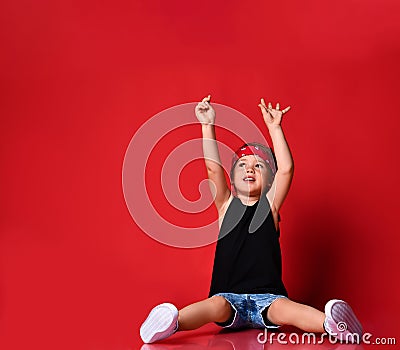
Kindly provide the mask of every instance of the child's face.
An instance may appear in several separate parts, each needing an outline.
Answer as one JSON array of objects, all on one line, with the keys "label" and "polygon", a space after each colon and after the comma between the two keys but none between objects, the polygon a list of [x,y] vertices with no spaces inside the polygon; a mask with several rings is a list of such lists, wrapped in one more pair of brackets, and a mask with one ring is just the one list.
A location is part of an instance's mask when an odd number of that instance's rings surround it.
[{"label": "child's face", "polygon": [[269,167],[266,162],[256,155],[248,155],[240,158],[236,163],[233,172],[233,183],[237,193],[248,196],[260,196],[263,189],[267,186],[271,186],[272,180],[272,175]]}]

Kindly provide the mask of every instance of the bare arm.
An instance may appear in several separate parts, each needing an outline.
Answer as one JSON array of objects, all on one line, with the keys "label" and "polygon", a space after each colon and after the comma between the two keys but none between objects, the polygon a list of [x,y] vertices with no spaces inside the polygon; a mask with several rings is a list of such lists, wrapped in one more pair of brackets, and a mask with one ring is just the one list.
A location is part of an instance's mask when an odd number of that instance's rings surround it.
[{"label": "bare arm", "polygon": [[230,197],[230,190],[226,181],[224,170],[221,163],[216,138],[214,125],[215,117],[215,112],[210,103],[209,104],[210,96],[208,96],[196,106],[195,113],[202,125],[203,149],[203,153],[209,181],[210,189],[214,198],[214,202],[218,211],[218,213]]},{"label": "bare arm", "polygon": [[266,107],[264,100],[262,98],[260,106],[263,116],[271,137],[277,162],[277,170],[272,188],[276,186],[275,193],[268,192],[267,197],[270,203],[273,213],[277,214],[283,203],[289,191],[293,176],[294,170],[294,165],[291,153],[282,128],[281,125],[282,115],[289,111],[290,107],[289,107],[280,112],[279,102],[274,110],[270,102]]}]

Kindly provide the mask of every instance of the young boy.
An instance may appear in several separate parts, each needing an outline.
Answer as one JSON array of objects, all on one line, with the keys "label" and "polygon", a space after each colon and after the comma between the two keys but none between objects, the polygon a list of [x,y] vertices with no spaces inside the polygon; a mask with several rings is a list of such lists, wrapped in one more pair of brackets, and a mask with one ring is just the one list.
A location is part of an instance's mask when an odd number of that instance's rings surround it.
[{"label": "young boy", "polygon": [[282,325],[291,325],[308,332],[327,332],[342,341],[358,342],[362,334],[362,327],[348,304],[341,300],[331,300],[326,304],[324,313],[312,307],[295,302],[289,299],[281,277],[281,253],[279,241],[279,211],[289,190],[293,175],[293,160],[281,126],[282,116],[289,111],[290,107],[280,110],[279,102],[274,110],[270,102],[267,106],[262,98],[259,106],[273,143],[277,166],[275,166],[273,153],[268,147],[255,143],[246,144],[236,151],[232,159],[231,177],[232,189],[227,183],[219,156],[214,127],[215,113],[208,96],[196,106],[195,113],[202,127],[204,157],[209,180],[215,184],[209,188],[214,192],[214,203],[218,211],[220,231],[215,254],[211,286],[208,298],[190,305],[178,311],[176,307],[169,303],[161,304],[152,309],[140,329],[141,338],[147,344],[166,338],[178,331],[191,330],[196,329],[210,322],[214,322],[222,327],[235,329],[244,328],[277,328]]}]

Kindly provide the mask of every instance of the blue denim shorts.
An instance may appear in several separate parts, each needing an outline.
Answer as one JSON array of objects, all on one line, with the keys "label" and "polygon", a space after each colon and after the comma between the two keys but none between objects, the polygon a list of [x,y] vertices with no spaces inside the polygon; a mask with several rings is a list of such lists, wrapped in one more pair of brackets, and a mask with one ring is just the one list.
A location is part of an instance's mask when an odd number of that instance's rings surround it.
[{"label": "blue denim shorts", "polygon": [[272,302],[279,298],[287,298],[287,296],[271,294],[245,294],[223,293],[219,293],[214,296],[222,296],[229,302],[234,312],[231,318],[227,321],[223,323],[215,323],[218,325],[225,328],[235,329],[244,328],[278,328],[279,326],[272,323],[267,320],[264,321],[262,314],[263,311],[270,306]]}]

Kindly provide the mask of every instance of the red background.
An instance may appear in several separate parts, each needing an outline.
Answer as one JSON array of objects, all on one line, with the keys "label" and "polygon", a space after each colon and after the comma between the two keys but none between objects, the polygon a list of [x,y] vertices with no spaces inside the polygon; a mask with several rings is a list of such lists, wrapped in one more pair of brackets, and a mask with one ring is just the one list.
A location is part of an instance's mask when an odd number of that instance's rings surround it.
[{"label": "red background", "polygon": [[[399,306],[398,296],[399,240],[398,134],[399,130],[398,97],[400,43],[399,2],[394,0],[286,1],[203,1],[199,2],[167,1],[31,1],[14,0],[1,3],[1,154],[0,191],[1,200],[0,229],[0,348],[5,349],[135,349],[139,347],[138,329],[150,307],[164,301],[172,301],[179,307],[206,297],[210,278],[214,246],[192,249],[176,249],[153,241],[136,226],[125,205],[121,182],[124,154],[136,130],[156,113],[180,103],[194,102],[211,92],[214,101],[238,109],[262,128],[257,102],[261,97],[293,107],[284,120],[284,129],[293,152],[296,167],[293,186],[282,211],[282,240],[284,278],[292,298],[321,308],[328,299],[338,297],[349,301],[368,331],[379,337],[400,337],[397,329]],[[205,175],[202,163],[187,170],[186,195],[194,200],[198,195],[196,183],[189,183],[191,173]],[[200,136],[200,128],[191,128],[183,141]],[[207,220],[216,213],[209,210]]]}]

